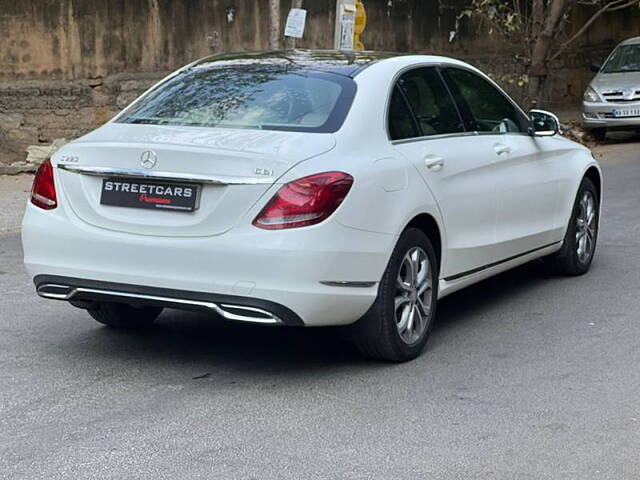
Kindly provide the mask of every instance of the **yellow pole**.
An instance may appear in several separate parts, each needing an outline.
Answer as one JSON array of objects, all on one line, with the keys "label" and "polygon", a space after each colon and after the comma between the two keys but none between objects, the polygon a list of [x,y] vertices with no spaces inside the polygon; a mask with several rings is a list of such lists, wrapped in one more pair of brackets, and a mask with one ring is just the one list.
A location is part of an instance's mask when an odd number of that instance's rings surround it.
[{"label": "yellow pole", "polygon": [[364,50],[365,48],[364,44],[361,42],[360,37],[364,31],[366,27],[367,20],[366,11],[362,0],[356,0],[355,6],[356,6],[355,22],[354,33],[354,50]]}]

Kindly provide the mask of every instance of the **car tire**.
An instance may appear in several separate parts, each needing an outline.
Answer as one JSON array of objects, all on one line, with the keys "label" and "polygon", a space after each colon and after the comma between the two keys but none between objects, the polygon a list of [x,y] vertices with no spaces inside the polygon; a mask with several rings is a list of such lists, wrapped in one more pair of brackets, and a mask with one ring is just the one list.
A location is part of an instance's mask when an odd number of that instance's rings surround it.
[{"label": "car tire", "polygon": [[606,129],[604,128],[593,128],[595,129],[590,129],[588,132],[591,137],[595,140],[598,141],[602,141],[606,140]]},{"label": "car tire", "polygon": [[147,307],[137,308],[126,304],[106,302],[99,302],[94,307],[87,310],[91,317],[101,323],[110,327],[121,329],[137,330],[150,327],[158,317],[162,311],[162,307]]},{"label": "car tire", "polygon": [[590,268],[596,249],[599,226],[599,200],[596,188],[590,179],[584,178],[581,183],[574,204],[571,216],[562,247],[557,253],[550,257],[551,262],[556,272],[564,275],[575,276],[585,274]]},{"label": "car tire", "polygon": [[420,229],[410,228],[403,232],[398,241],[380,283],[376,300],[371,308],[354,326],[353,339],[359,351],[367,357],[395,362],[403,362],[416,358],[422,351],[428,339],[435,318],[438,288],[438,264],[433,246],[428,237]]}]

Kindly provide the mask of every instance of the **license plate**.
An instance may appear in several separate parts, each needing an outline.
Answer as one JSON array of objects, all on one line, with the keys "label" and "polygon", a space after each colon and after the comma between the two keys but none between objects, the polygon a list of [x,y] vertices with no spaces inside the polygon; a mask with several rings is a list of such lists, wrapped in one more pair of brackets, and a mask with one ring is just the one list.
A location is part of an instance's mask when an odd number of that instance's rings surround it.
[{"label": "license plate", "polygon": [[200,185],[168,182],[159,182],[118,178],[103,179],[100,203],[105,205],[134,208],[152,209],[185,212],[192,212],[197,209],[200,190]]},{"label": "license plate", "polygon": [[632,109],[614,109],[612,112],[612,116],[615,118],[633,117],[637,117],[640,116],[640,108],[634,108]]}]

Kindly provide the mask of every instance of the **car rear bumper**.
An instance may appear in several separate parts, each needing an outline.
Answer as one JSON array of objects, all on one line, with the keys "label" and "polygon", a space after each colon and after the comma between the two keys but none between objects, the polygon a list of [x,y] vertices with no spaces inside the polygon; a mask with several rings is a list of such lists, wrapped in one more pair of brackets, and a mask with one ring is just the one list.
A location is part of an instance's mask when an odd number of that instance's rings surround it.
[{"label": "car rear bumper", "polygon": [[582,124],[586,128],[596,128],[619,129],[623,130],[628,129],[640,129],[640,114],[637,116],[616,118],[614,115],[614,110],[629,109],[638,109],[640,112],[640,102],[626,103],[596,102],[583,102]]},{"label": "car rear bumper", "polygon": [[[24,217],[22,233],[25,266],[38,286],[50,283],[71,287],[52,292],[67,295],[76,287],[107,291],[96,296],[116,298],[119,293],[137,293],[155,298],[132,298],[131,302],[160,301],[173,308],[203,308],[188,301],[211,303],[203,307],[235,320],[252,321],[233,317],[247,316],[247,308],[264,310],[260,323],[271,314],[280,323],[288,325],[303,324],[309,326],[340,325],[356,322],[370,307],[377,296],[377,284],[383,273],[396,240],[394,236],[361,231],[345,227],[330,219],[318,226],[284,231],[265,231],[252,226],[238,227],[222,235],[210,237],[162,237],[120,233],[87,225],[62,206],[47,212],[29,204]],[[95,300],[88,291],[72,293],[68,300]],[[59,282],[49,280],[52,276],[73,279]],[[108,288],[100,288],[106,282]]]},{"label": "car rear bumper", "polygon": [[33,279],[38,295],[44,298],[68,301],[79,307],[88,308],[95,302],[115,302],[136,305],[213,312],[229,320],[268,324],[279,324],[291,326],[304,326],[302,318],[286,307],[269,301],[233,295],[224,295],[139,286],[48,275],[38,275]]}]

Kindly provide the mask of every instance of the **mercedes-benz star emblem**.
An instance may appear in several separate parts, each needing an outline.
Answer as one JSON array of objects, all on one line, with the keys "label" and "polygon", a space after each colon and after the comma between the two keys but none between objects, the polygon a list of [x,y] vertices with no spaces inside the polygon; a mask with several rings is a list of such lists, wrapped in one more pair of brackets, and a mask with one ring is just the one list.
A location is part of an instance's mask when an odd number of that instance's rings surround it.
[{"label": "mercedes-benz star emblem", "polygon": [[147,169],[151,169],[156,165],[157,161],[157,156],[155,152],[150,150],[142,153],[141,158],[141,165],[142,167]]}]

